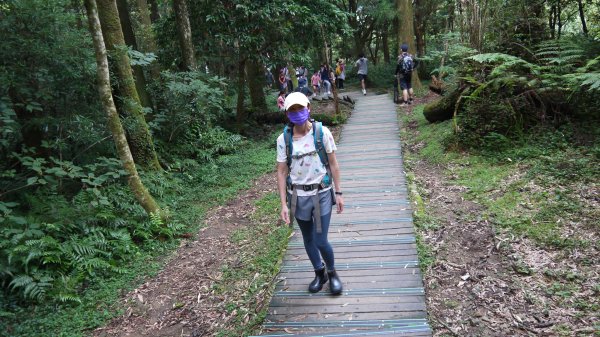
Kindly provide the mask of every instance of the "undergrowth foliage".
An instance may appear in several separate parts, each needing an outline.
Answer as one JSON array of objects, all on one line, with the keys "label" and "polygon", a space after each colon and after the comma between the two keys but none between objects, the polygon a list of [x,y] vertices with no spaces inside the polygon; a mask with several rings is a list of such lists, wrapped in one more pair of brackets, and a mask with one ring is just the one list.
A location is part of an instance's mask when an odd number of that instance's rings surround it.
[{"label": "undergrowth foliage", "polygon": [[479,148],[486,144],[491,147],[509,145],[509,139],[518,139],[528,130],[540,124],[560,125],[574,118],[596,119],[600,117],[592,102],[600,91],[600,59],[593,54],[597,48],[577,40],[544,41],[532,54],[534,61],[531,62],[516,56],[499,53],[478,54],[467,58],[466,64],[462,67],[460,81],[466,87],[457,105],[457,130],[456,139],[462,147]]},{"label": "undergrowth foliage", "polygon": [[[126,173],[117,159],[100,158],[97,163],[80,166],[51,157],[47,159],[24,156],[14,156],[24,169],[19,173],[13,172],[13,180],[22,184],[12,189],[26,188],[30,191],[9,202],[0,201],[0,283],[4,288],[21,295],[26,299],[41,301],[49,297],[64,301],[79,302],[77,293],[86,279],[107,273],[121,273],[123,262],[138,251],[138,244],[149,238],[159,236],[172,236],[178,228],[163,225],[159,217],[153,216],[146,218],[144,211],[134,200],[130,192],[122,189]],[[4,188],[8,182],[0,180]]]}]

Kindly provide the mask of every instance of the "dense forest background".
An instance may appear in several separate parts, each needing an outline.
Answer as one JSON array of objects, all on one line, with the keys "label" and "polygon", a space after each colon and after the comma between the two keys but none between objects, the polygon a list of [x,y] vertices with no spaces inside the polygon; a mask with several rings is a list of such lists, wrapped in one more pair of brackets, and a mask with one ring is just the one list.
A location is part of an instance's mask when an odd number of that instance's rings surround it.
[{"label": "dense forest background", "polygon": [[447,147],[457,151],[493,151],[546,130],[559,130],[588,148],[589,160],[597,160],[600,153],[597,143],[600,83],[600,7],[592,0],[423,0],[349,1],[325,0],[204,1],[166,0],[10,0],[0,3],[0,288],[0,317],[9,322],[43,304],[50,308],[86,305],[83,294],[102,280],[128,274],[128,262],[166,248],[177,238],[197,227],[196,215],[185,210],[200,199],[218,201],[242,187],[239,183],[272,169],[268,161],[251,162],[253,158],[265,158],[275,128],[265,122],[275,109],[276,88],[266,87],[265,71],[271,71],[275,80],[284,65],[307,66],[312,73],[323,63],[345,58],[349,83],[357,81],[352,65],[361,52],[369,58],[369,87],[391,88],[400,44],[406,43],[421,62],[414,84],[421,91],[429,85],[446,95],[432,120],[454,119],[454,128]]}]

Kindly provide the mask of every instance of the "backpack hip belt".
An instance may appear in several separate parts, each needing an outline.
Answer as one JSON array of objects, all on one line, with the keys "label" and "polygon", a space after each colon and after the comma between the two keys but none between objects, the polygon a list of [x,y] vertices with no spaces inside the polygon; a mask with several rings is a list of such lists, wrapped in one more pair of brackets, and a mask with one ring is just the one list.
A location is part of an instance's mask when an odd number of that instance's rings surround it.
[{"label": "backpack hip belt", "polygon": [[[295,212],[297,205],[298,196],[297,191],[300,190],[307,191],[311,191],[315,190],[320,191],[332,185],[330,184],[327,186],[323,180],[321,183],[317,184],[303,185],[295,184],[291,184],[291,188],[292,192],[290,200],[288,201],[290,205],[290,216],[291,218],[290,225],[292,225],[295,218]],[[319,192],[311,196],[314,208],[316,231],[318,233],[322,233],[321,215],[320,198]]]}]

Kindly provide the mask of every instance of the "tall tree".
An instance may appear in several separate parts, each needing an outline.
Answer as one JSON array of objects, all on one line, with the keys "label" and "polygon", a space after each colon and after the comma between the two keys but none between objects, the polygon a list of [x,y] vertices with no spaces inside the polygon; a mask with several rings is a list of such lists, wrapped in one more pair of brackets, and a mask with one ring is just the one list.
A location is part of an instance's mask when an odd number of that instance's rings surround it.
[{"label": "tall tree", "polygon": [[388,21],[386,21],[383,26],[382,29],[382,46],[384,58],[384,62],[387,63],[385,64],[390,63],[390,58],[389,37],[389,27],[390,25]]},{"label": "tall tree", "polygon": [[191,70],[196,68],[195,54],[192,39],[192,33],[190,25],[188,9],[186,0],[173,0],[173,6],[176,17],[178,35],[182,56],[182,64],[183,70]]},{"label": "tall tree", "polygon": [[[412,4],[411,0],[397,0],[397,12],[399,16],[398,32],[397,33],[399,46],[398,55],[401,54],[400,46],[404,43],[408,44],[410,54],[416,52],[416,46],[414,34],[414,25]],[[414,87],[418,89],[422,86],[417,72],[415,71],[412,75],[413,88]]]},{"label": "tall tree", "polygon": [[160,19],[160,13],[157,0],[148,0],[148,4],[150,5],[150,16],[152,23],[154,23]]},{"label": "tall tree", "polygon": [[119,17],[117,6],[115,0],[96,0],[103,36],[115,70],[122,102],[120,105],[122,114],[124,118],[124,124],[127,135],[128,142],[136,164],[150,170],[161,170],[149,129],[144,117],[143,110],[135,84]]},{"label": "tall tree", "polygon": [[[129,7],[127,1],[128,0],[117,0],[117,5],[120,21],[123,31],[124,38],[126,45],[130,47],[134,50],[138,50],[138,46],[132,25]],[[147,89],[147,84],[144,72],[140,65],[134,65],[133,67],[136,89],[140,98],[141,104],[145,107],[152,107],[152,101]]]},{"label": "tall tree", "polygon": [[580,22],[581,20],[583,34],[586,36],[588,36],[588,30],[585,18],[584,12],[584,8],[582,0],[577,0],[579,13],[580,17]]},{"label": "tall tree", "polygon": [[246,64],[246,71],[248,82],[250,97],[252,105],[255,111],[262,111],[266,110],[267,106],[264,91],[263,92],[265,80],[263,68],[260,61],[253,58],[250,58]]},{"label": "tall tree", "polygon": [[90,28],[94,44],[96,57],[98,84],[98,89],[103,106],[107,116],[108,126],[112,134],[118,154],[128,175],[128,183],[137,200],[148,214],[160,214],[160,210],[158,205],[143,184],[138,173],[126,138],[125,133],[112,96],[108,64],[107,53],[102,33],[100,21],[98,15],[97,5],[95,0],[85,0],[85,4]]},{"label": "tall tree", "polygon": [[[152,23],[151,12],[147,0],[136,0],[137,8],[139,12],[140,20],[141,40],[139,45],[140,49],[144,52],[157,54],[158,49],[156,41],[152,27]],[[152,80],[158,80],[160,76],[160,67],[158,62],[153,62],[149,67]]]}]

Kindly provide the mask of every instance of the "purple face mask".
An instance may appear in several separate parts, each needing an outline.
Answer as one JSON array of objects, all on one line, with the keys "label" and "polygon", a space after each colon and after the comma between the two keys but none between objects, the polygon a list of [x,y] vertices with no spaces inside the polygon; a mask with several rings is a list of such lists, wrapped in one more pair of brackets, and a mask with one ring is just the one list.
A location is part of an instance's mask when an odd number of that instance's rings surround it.
[{"label": "purple face mask", "polygon": [[291,122],[296,125],[301,125],[305,123],[309,118],[310,113],[309,108],[305,107],[301,110],[299,110],[295,112],[288,112],[288,117]]}]

